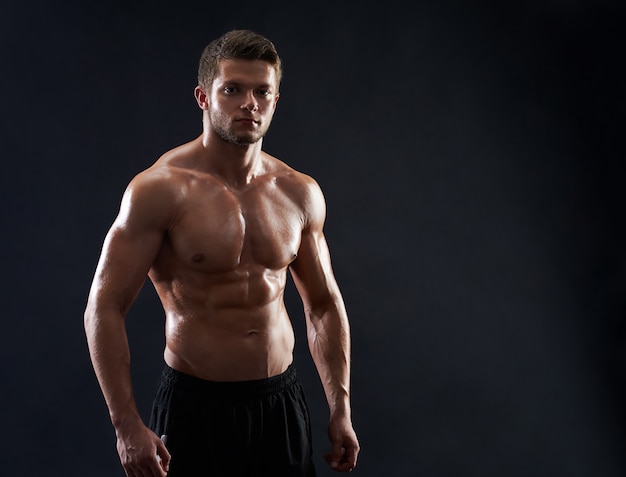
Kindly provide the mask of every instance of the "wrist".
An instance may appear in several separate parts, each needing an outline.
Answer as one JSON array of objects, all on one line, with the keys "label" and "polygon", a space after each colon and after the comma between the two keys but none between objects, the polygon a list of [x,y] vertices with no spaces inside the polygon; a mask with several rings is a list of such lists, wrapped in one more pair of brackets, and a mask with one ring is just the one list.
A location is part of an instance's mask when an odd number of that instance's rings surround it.
[{"label": "wrist", "polygon": [[340,399],[335,399],[331,402],[329,406],[330,412],[331,417],[344,417],[344,416],[349,418],[351,414],[351,408],[348,396]]},{"label": "wrist", "polygon": [[143,426],[143,422],[137,411],[133,412],[129,412],[122,414],[110,414],[111,421],[117,435],[122,434],[127,434],[132,429],[139,426]]}]

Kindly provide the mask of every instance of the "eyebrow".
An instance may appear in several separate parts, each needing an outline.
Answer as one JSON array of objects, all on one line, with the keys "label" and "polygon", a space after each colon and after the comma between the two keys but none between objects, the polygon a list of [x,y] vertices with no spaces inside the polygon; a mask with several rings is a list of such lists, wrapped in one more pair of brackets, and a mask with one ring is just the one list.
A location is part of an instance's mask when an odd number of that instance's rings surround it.
[{"label": "eyebrow", "polygon": [[[237,86],[241,87],[246,85],[246,83],[240,81],[234,80],[225,80],[220,84],[226,85],[230,85]],[[261,87],[265,88],[269,88],[272,86],[268,83],[262,83],[255,86],[256,88]]]}]

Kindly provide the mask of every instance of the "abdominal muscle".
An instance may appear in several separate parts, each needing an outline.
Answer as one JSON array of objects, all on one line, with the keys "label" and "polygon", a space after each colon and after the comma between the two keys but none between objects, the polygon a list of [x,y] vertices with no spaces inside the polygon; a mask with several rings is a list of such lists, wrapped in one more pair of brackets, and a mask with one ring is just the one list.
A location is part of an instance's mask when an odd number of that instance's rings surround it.
[{"label": "abdominal muscle", "polygon": [[293,360],[294,332],[283,301],[285,277],[284,271],[276,276],[274,272],[256,277],[247,275],[239,276],[230,274],[217,280],[213,277],[203,283],[196,277],[184,284],[177,280],[167,283],[155,282],[155,286],[163,304],[166,315],[166,345],[164,353],[165,362],[174,369],[206,380],[217,381],[239,381],[261,379],[277,375],[286,370]]}]

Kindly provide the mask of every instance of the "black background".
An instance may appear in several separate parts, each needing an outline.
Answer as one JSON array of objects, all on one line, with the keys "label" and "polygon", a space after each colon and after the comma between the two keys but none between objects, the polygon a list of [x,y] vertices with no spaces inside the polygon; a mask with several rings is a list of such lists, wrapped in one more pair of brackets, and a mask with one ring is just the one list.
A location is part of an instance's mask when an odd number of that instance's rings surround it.
[{"label": "black background", "polygon": [[[458,476],[623,476],[626,472],[624,398],[626,367],[626,232],[623,223],[625,77],[623,69],[626,8],[606,1],[482,2],[418,1],[410,3],[236,2],[8,2],[0,11],[2,204],[2,393],[0,473],[13,476],[121,476],[112,427],[89,360],[81,319],[101,243],[128,181],[165,151],[199,135],[202,117],[193,97],[198,57],[207,42],[231,28],[250,28],[271,37],[282,56],[285,71],[277,113],[264,144],[265,150],[318,180],[328,200],[327,239],[353,327],[353,418],[363,447],[356,476]],[[146,416],[162,363],[163,313],[149,282],[128,316],[136,399]],[[325,468],[327,406],[304,341],[301,303],[290,282],[286,300],[297,332],[296,363],[309,397],[320,477],[334,474]]]}]

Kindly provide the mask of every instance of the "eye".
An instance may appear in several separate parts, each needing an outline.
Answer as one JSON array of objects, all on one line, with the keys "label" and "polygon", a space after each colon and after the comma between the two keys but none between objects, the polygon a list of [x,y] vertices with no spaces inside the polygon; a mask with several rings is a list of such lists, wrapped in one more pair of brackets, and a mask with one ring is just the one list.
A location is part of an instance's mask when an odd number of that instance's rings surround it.
[{"label": "eye", "polygon": [[227,94],[233,94],[237,91],[235,87],[233,86],[227,86],[223,88],[223,91]]},{"label": "eye", "polygon": [[266,89],[259,89],[261,90],[257,90],[257,94],[261,96],[267,97],[268,96],[271,94],[270,90]]}]

